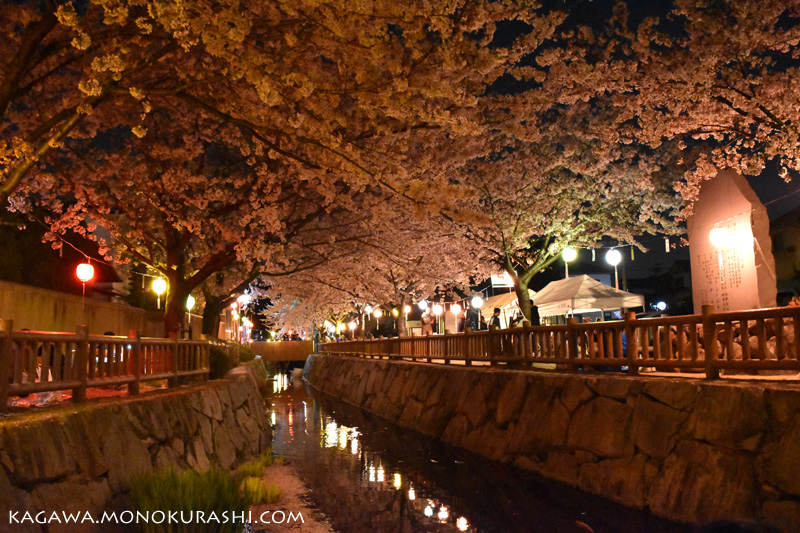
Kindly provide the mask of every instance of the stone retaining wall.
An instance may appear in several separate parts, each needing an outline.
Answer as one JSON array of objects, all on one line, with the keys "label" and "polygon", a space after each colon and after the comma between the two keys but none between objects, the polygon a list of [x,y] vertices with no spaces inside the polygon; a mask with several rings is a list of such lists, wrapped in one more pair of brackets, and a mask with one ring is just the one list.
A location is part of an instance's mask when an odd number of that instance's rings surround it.
[{"label": "stone retaining wall", "polygon": [[316,354],[308,368],[307,378],[312,385],[325,392],[396,423],[489,458],[540,473],[546,477],[673,520],[696,523],[718,520],[764,520],[791,532],[800,528],[800,384],[759,382],[741,383],[707,382],[683,378],[636,378],[598,374],[574,375],[369,360]]},{"label": "stone retaining wall", "polygon": [[[235,369],[226,379],[166,392],[58,408],[0,419],[0,531],[45,531],[40,525],[9,523],[9,511],[18,511],[18,519],[28,510],[34,516],[38,511],[54,512],[89,512],[99,519],[104,509],[129,510],[126,494],[132,478],[138,474],[162,467],[190,468],[206,472],[213,464],[227,470],[235,467],[240,461],[256,456],[271,445],[272,434],[258,382],[267,376],[260,362]],[[50,523],[46,531],[110,531],[109,526],[92,528],[86,525],[66,527]]]}]

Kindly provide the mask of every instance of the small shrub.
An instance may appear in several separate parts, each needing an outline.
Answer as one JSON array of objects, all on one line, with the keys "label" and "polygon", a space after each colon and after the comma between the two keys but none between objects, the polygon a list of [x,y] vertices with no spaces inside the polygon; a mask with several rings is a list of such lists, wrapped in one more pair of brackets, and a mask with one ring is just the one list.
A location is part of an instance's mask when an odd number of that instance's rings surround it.
[{"label": "small shrub", "polygon": [[255,354],[252,349],[248,346],[239,346],[239,362],[245,362],[253,360],[255,358]]},{"label": "small shrub", "polygon": [[236,470],[236,475],[240,477],[259,477],[263,476],[265,468],[273,464],[274,460],[270,450],[260,456],[244,463]]},{"label": "small shrub", "polygon": [[282,491],[275,483],[266,486],[266,497],[264,501],[266,503],[277,503],[282,495]]},{"label": "small shrub", "polygon": [[[251,505],[259,503],[252,499],[256,496],[266,498],[270,497],[270,490],[264,486],[263,493],[255,493],[253,489],[244,490],[237,480],[228,472],[216,469],[203,473],[190,470],[180,473],[170,468],[136,477],[132,482],[130,495],[135,511],[144,512],[167,511],[184,512],[184,516],[188,517],[190,512],[203,511],[207,518],[213,511],[220,519],[224,512],[246,513]],[[170,531],[191,533],[196,532],[237,533],[243,530],[244,524],[230,523],[218,524],[192,523],[171,524]],[[149,524],[140,524],[143,531],[147,533],[165,530],[163,525]]]},{"label": "small shrub", "polygon": [[266,503],[277,503],[282,495],[282,491],[277,485],[273,484],[266,486],[260,478],[251,476],[243,479],[240,486],[244,495],[255,504]]},{"label": "small shrub", "polygon": [[236,365],[235,363],[234,356],[228,354],[226,350],[218,347],[212,346],[209,355],[209,379],[218,379],[223,377]]}]

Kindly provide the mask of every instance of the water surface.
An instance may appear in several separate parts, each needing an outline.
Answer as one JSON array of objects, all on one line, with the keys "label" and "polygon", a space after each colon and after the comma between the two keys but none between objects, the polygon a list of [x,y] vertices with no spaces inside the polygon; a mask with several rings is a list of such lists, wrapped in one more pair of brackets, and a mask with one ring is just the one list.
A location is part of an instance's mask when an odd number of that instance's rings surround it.
[{"label": "water surface", "polygon": [[331,519],[336,530],[346,533],[375,532],[590,532],[638,532],[659,533],[691,531],[688,527],[668,522],[511,467],[450,447],[331,398],[300,383],[290,384],[285,375],[276,378],[274,395],[269,399],[274,427],[273,452],[292,464],[309,487],[314,501]]}]

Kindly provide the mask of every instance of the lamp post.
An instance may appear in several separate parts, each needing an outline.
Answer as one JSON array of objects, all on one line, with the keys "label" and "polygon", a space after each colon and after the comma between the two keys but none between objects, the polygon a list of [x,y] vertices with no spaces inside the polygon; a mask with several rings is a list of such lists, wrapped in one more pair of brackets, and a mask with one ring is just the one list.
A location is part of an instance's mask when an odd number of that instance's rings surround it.
[{"label": "lamp post", "polygon": [[610,264],[614,266],[615,276],[615,288],[619,290],[618,267],[622,259],[621,253],[617,249],[612,249],[606,253],[605,260]]},{"label": "lamp post", "polygon": [[562,258],[565,264],[565,278],[569,278],[569,273],[568,266],[569,262],[575,260],[577,256],[577,252],[573,247],[568,247],[563,250],[562,254]]},{"label": "lamp post", "polygon": [[411,306],[409,305],[405,305],[403,310],[404,310],[405,327],[407,336],[409,335],[410,329],[408,323],[408,317],[409,313],[411,310]]},{"label": "lamp post", "polygon": [[161,295],[165,293],[167,289],[167,282],[162,278],[158,278],[153,281],[152,287],[153,291],[157,294],[157,307],[160,311],[160,299]]},{"label": "lamp post", "polygon": [[196,303],[196,299],[192,295],[188,295],[186,302],[187,327],[188,331],[188,337],[190,341],[192,336],[191,319],[191,312],[194,307]]},{"label": "lamp post", "polygon": [[483,299],[481,297],[476,295],[471,299],[470,303],[472,308],[475,309],[478,318],[475,330],[480,330],[481,320],[482,316],[481,315],[481,307],[483,303]]},{"label": "lamp post", "polygon": [[441,316],[443,312],[443,306],[437,303],[432,306],[432,313],[436,316],[437,320],[437,333],[443,333],[442,322],[442,318]]}]

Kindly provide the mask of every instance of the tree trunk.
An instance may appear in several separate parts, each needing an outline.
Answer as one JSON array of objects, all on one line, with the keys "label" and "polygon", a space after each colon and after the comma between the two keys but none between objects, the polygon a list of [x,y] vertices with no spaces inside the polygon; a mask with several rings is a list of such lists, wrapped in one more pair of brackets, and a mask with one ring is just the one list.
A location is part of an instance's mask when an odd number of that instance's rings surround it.
[{"label": "tree trunk", "polygon": [[513,280],[515,293],[517,297],[519,309],[525,320],[529,321],[533,325],[538,325],[538,315],[534,321],[531,317],[532,311],[532,306],[528,288],[529,280],[527,276],[519,277],[515,271],[507,271]]},{"label": "tree trunk", "polygon": [[171,264],[178,264],[178,268],[174,270],[167,276],[168,286],[167,292],[165,298],[165,313],[164,317],[165,333],[167,337],[172,338],[180,336],[186,311],[186,301],[190,291],[186,288],[183,275],[184,271],[182,267],[182,257],[179,253],[176,257],[177,261]]},{"label": "tree trunk", "polygon": [[226,301],[222,299],[210,298],[208,294],[206,294],[206,303],[203,310],[202,323],[202,333],[208,337],[213,338],[218,338],[220,318],[220,314],[226,307]]},{"label": "tree trunk", "polygon": [[180,334],[182,328],[185,312],[186,314],[185,304],[188,294],[182,288],[179,283],[178,286],[171,285],[166,298],[166,303],[164,319],[166,336],[171,338]]}]

